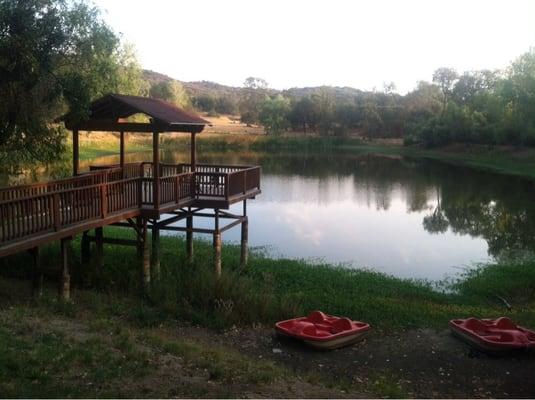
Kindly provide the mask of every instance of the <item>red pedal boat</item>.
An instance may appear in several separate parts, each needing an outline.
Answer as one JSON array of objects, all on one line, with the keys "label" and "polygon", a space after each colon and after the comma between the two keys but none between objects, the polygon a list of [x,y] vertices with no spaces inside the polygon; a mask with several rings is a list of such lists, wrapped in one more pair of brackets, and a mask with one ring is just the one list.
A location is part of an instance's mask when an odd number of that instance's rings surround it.
[{"label": "red pedal boat", "polygon": [[277,322],[275,328],[278,334],[295,338],[303,341],[307,344],[316,348],[329,350],[338,348],[352,344],[362,339],[370,329],[370,325],[365,323],[351,320],[347,318],[333,316],[325,314],[320,311],[314,311],[306,317],[303,317]]},{"label": "red pedal boat", "polygon": [[496,319],[480,319],[472,318],[451,320],[449,323],[452,333],[481,350],[492,352],[504,352],[518,349],[535,348],[535,332],[516,325],[508,317],[503,317]]}]

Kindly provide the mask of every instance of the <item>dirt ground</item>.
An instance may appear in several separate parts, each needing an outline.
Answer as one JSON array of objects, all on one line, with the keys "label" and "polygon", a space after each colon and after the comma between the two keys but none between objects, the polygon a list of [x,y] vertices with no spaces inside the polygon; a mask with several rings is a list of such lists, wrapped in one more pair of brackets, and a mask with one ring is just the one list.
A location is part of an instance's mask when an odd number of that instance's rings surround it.
[{"label": "dirt ground", "polygon": [[413,330],[393,335],[371,334],[363,341],[350,347],[328,352],[313,350],[292,339],[280,338],[269,328],[261,329],[233,330],[213,339],[256,357],[271,359],[299,373],[312,372],[328,377],[339,382],[345,382],[354,388],[376,388],[380,395],[387,395],[393,391],[392,396],[434,398],[531,398],[535,397],[535,351],[523,352],[499,356],[491,356],[475,350],[451,335],[449,331]]}]

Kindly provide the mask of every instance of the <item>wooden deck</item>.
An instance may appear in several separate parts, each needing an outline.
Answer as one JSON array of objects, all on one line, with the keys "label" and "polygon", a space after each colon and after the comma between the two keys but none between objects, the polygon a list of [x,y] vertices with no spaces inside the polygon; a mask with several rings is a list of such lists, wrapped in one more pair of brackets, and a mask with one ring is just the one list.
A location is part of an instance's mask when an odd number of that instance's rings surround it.
[{"label": "wooden deck", "polygon": [[[159,219],[161,214],[186,207],[228,209],[231,204],[254,197],[260,193],[260,167],[212,165],[197,165],[193,173],[189,164],[160,164],[158,183],[153,180],[153,163],[126,163],[123,168],[113,165],[91,167],[91,171],[72,178],[39,184],[11,187],[0,189],[0,257],[45,244],[51,241],[73,236],[88,230],[136,217]],[[156,183],[160,188],[155,194]]]}]

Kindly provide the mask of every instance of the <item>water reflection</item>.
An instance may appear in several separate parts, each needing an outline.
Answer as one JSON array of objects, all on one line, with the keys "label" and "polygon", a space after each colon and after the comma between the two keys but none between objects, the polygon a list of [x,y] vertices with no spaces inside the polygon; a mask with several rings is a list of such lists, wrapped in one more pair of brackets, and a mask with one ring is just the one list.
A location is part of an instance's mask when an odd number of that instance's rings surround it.
[{"label": "water reflection", "polygon": [[[535,194],[534,182],[518,178],[501,176],[448,165],[427,160],[365,154],[311,154],[211,153],[199,152],[199,163],[257,164],[262,166],[262,195],[249,203],[250,227],[250,245],[255,246],[267,246],[271,254],[289,257],[311,258],[357,266],[369,267],[403,277],[438,279],[455,272],[457,267],[488,261],[505,253],[532,251],[535,241],[535,205],[531,200]],[[161,159],[166,162],[189,162],[187,152],[164,152]],[[150,153],[129,154],[127,161],[150,160]],[[238,241],[239,228],[224,234],[225,241]],[[117,162],[117,157],[105,157],[92,162],[102,164]],[[202,226],[211,221],[195,221]]]}]

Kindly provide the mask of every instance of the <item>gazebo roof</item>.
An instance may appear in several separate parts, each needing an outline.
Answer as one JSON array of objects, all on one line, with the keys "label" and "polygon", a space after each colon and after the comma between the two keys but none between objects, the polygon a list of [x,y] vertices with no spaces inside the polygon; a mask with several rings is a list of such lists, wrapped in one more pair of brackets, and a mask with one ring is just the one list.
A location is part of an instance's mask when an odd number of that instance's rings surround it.
[{"label": "gazebo roof", "polygon": [[[64,121],[68,129],[114,131],[131,131],[148,132],[156,130],[161,131],[190,132],[196,133],[202,131],[205,125],[211,124],[193,113],[184,110],[174,105],[161,100],[145,97],[115,94],[110,94],[92,102],[90,106],[89,120],[78,123],[70,123],[68,114],[59,119]],[[151,118],[151,123],[128,123],[121,120],[142,112]]]}]

